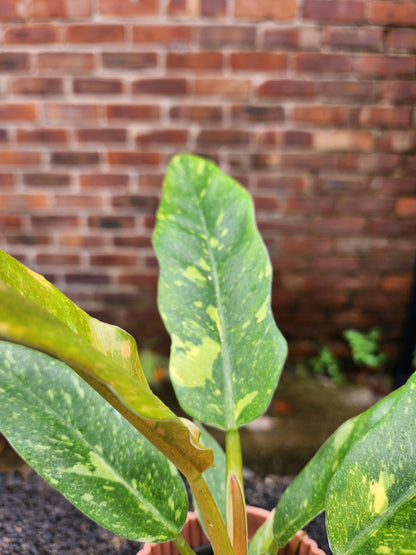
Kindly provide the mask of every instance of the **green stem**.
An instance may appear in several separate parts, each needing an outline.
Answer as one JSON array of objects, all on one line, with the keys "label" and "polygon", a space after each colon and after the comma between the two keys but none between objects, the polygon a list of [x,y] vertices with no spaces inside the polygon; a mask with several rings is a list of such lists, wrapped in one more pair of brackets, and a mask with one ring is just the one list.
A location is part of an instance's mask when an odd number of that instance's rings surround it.
[{"label": "green stem", "polygon": [[234,473],[240,482],[240,483],[243,488],[242,457],[239,430],[237,429],[235,430],[227,430],[225,438],[226,442],[225,446],[226,452],[226,474],[228,479],[230,472]]},{"label": "green stem", "polygon": [[233,555],[233,551],[226,527],[215,501],[205,481],[204,477],[200,474],[195,478],[188,481],[197,504],[205,524],[205,528],[212,546],[213,550],[216,555]]},{"label": "green stem", "polygon": [[195,555],[194,552],[183,536],[179,533],[176,538],[173,540],[175,544],[176,547],[181,555]]}]

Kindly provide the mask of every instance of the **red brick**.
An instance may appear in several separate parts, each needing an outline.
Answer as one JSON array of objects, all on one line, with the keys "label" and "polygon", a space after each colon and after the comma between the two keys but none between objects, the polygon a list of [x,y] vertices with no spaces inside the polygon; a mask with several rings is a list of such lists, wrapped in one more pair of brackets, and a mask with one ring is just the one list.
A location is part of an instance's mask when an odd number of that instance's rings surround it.
[{"label": "red brick", "polygon": [[390,292],[406,292],[410,289],[411,280],[410,276],[405,276],[397,275],[399,276],[391,275],[390,276],[384,277],[381,282],[381,286],[382,290]]},{"label": "red brick", "polygon": [[27,8],[25,0],[0,0],[0,20],[5,21],[17,20],[22,19],[27,15],[26,12]]},{"label": "red brick", "polygon": [[187,0],[169,0],[168,9],[168,15],[176,17],[224,17],[226,14],[226,0],[198,0],[190,2]]},{"label": "red brick", "polygon": [[184,129],[159,129],[157,130],[149,131],[144,133],[140,133],[136,135],[135,140],[137,145],[153,145],[162,144],[160,145],[169,144],[175,145],[180,144],[186,144],[188,140],[188,130]]},{"label": "red brick", "polygon": [[110,267],[121,266],[132,266],[137,265],[138,259],[137,255],[126,254],[122,254],[114,252],[113,253],[93,255],[90,257],[92,266],[106,266]]},{"label": "red brick", "polygon": [[16,215],[9,214],[7,215],[0,215],[0,228],[3,229],[7,227],[8,228],[14,228],[21,229],[22,227],[22,219],[20,216]]},{"label": "red brick", "polygon": [[364,107],[359,112],[358,120],[360,125],[372,127],[397,128],[405,128],[409,126],[410,122],[411,113],[410,109],[393,107]]},{"label": "red brick", "polygon": [[399,29],[389,29],[387,36],[387,43],[389,47],[393,49],[410,50],[416,50],[416,30],[413,28],[403,28]]},{"label": "red brick", "polygon": [[114,0],[99,0],[99,9],[101,14],[105,15],[129,17],[129,16],[140,17],[158,15],[160,7],[160,0],[141,0],[137,2]]},{"label": "red brick", "polygon": [[111,104],[106,107],[106,117],[109,119],[132,120],[156,120],[160,118],[160,107],[156,105],[122,104]]},{"label": "red brick", "polygon": [[208,121],[220,121],[223,117],[223,110],[221,106],[205,105],[196,105],[198,104],[186,105],[182,104],[173,106],[170,108],[169,115],[172,120],[186,120],[199,122]]},{"label": "red brick", "polygon": [[123,25],[109,24],[85,24],[81,25],[71,25],[67,27],[67,43],[97,43],[101,44],[106,43],[124,42],[125,38],[125,29]]},{"label": "red brick", "polygon": [[319,253],[326,253],[330,251],[333,243],[332,239],[326,237],[322,238],[294,237],[283,237],[280,241],[280,248],[281,252],[289,252],[298,254]]},{"label": "red brick", "polygon": [[416,151],[416,133],[408,131],[394,131],[390,132],[384,132],[376,138],[376,150],[379,150],[387,152],[400,152],[404,153]]},{"label": "red brick", "polygon": [[133,42],[137,43],[150,44],[157,43],[167,45],[171,45],[177,48],[182,48],[186,46],[190,43],[192,35],[192,28],[187,25],[141,25],[139,26],[133,26]]},{"label": "red brick", "polygon": [[149,68],[155,68],[157,65],[157,54],[153,52],[145,52],[141,53],[131,52],[106,52],[101,55],[103,67],[116,70],[135,70]]},{"label": "red brick", "polygon": [[92,15],[92,9],[91,0],[32,0],[32,14],[35,19],[66,18],[73,18],[88,17]]},{"label": "red brick", "polygon": [[349,106],[314,106],[300,105],[293,108],[293,120],[297,122],[310,123],[310,124],[335,126],[342,125],[347,125],[350,119],[351,109]]},{"label": "red brick", "polygon": [[41,155],[39,152],[29,151],[20,151],[4,150],[0,150],[0,165],[14,165],[18,166],[23,165],[35,165],[41,163]]},{"label": "red brick", "polygon": [[135,223],[135,218],[131,216],[92,216],[88,218],[88,225],[90,228],[113,229],[119,229],[130,228],[134,227]]},{"label": "red brick", "polygon": [[167,69],[192,69],[192,71],[221,69],[223,65],[223,55],[219,52],[188,52],[184,53],[167,53],[166,65]]},{"label": "red brick", "polygon": [[129,176],[125,174],[114,174],[106,173],[102,174],[98,173],[91,173],[87,174],[81,174],[79,178],[80,182],[80,186],[83,188],[103,188],[113,190],[113,188],[124,188],[128,187],[129,183]]},{"label": "red brick", "polygon": [[88,165],[97,165],[100,161],[100,156],[97,152],[79,151],[62,151],[58,152],[51,152],[50,158],[52,164],[59,165],[69,166]]},{"label": "red brick", "polygon": [[125,143],[127,139],[127,133],[126,129],[105,128],[91,128],[87,129],[82,129],[77,131],[77,140],[82,143],[87,142],[110,143]]},{"label": "red brick", "polygon": [[5,121],[35,121],[37,118],[37,108],[36,104],[32,103],[28,104],[6,103],[0,103],[0,120]]},{"label": "red brick", "polygon": [[377,23],[389,25],[409,25],[416,24],[416,6],[414,2],[398,2],[386,1],[371,1],[368,6],[369,14],[368,16],[371,23]]},{"label": "red brick", "polygon": [[342,273],[355,272],[358,267],[358,260],[354,257],[348,257],[332,256],[330,257],[319,257],[314,259],[312,263],[312,268],[319,271],[328,272]]},{"label": "red brick", "polygon": [[309,153],[305,152],[305,153],[293,153],[283,154],[281,162],[283,168],[292,169],[302,169],[310,172],[314,172],[320,170],[333,170],[338,168],[338,155],[331,153],[319,153],[315,152]]},{"label": "red brick", "polygon": [[96,210],[101,207],[102,207],[105,201],[104,201],[103,197],[97,197],[97,195],[79,195],[67,194],[63,195],[57,194],[55,197],[55,204],[58,208],[62,207],[69,208],[86,208],[92,210]]},{"label": "red brick", "polygon": [[300,72],[329,73],[343,73],[350,72],[352,67],[352,57],[348,55],[338,54],[305,53],[304,53],[296,54],[295,55],[294,59],[295,69]]},{"label": "red brick", "polygon": [[332,101],[337,98],[350,102],[368,103],[378,100],[378,89],[376,83],[369,81],[342,81],[344,80],[328,81],[316,81],[316,94]]},{"label": "red brick", "polygon": [[372,132],[367,132],[343,130],[331,130],[329,131],[318,131],[314,133],[313,142],[314,148],[319,151],[359,151],[368,152],[372,150],[373,144]]},{"label": "red brick", "polygon": [[41,194],[24,194],[20,193],[19,195],[11,194],[0,194],[0,206],[4,209],[8,211],[19,210],[36,210],[50,207],[50,199],[47,195]]},{"label": "red brick", "polygon": [[112,200],[112,204],[114,207],[133,208],[135,212],[139,211],[148,213],[155,214],[159,203],[159,196],[151,196],[148,194],[144,194],[140,195],[136,194],[134,195],[117,195],[113,196]]},{"label": "red brick", "polygon": [[284,211],[285,213],[298,215],[303,214],[312,214],[316,217],[333,212],[334,208],[334,200],[330,198],[288,198],[284,204],[285,208]]},{"label": "red brick", "polygon": [[30,62],[30,58],[28,54],[24,53],[4,52],[0,52],[0,71],[7,71],[7,72],[27,70],[29,67]]},{"label": "red brick", "polygon": [[43,186],[59,187],[66,186],[70,185],[70,176],[67,174],[60,174],[49,172],[44,173],[29,173],[23,175],[23,184],[30,186],[38,186],[45,187]]},{"label": "red brick", "polygon": [[68,136],[67,131],[63,129],[41,128],[37,128],[35,129],[18,129],[16,137],[19,143],[50,143],[54,144],[57,143],[64,144],[68,142]]},{"label": "red brick", "polygon": [[268,49],[272,48],[285,49],[292,49],[296,48],[299,44],[300,39],[299,34],[299,29],[291,27],[289,28],[266,29],[263,36],[262,46]]},{"label": "red brick", "polygon": [[249,141],[249,133],[244,130],[215,128],[217,129],[204,129],[197,135],[197,144],[203,146],[217,146],[219,147],[224,145],[233,146],[248,145]]},{"label": "red brick", "polygon": [[319,22],[348,23],[353,23],[363,21],[365,14],[365,2],[362,0],[305,0],[303,11],[303,15],[305,19],[312,19]]},{"label": "red brick", "polygon": [[282,98],[300,98],[305,97],[305,98],[314,96],[316,84],[311,80],[303,80],[281,79],[265,80],[257,89],[257,93],[259,97]]},{"label": "red brick", "polygon": [[283,121],[285,117],[285,112],[283,106],[254,104],[233,104],[231,110],[231,117],[233,121],[269,122],[274,123]]},{"label": "red brick", "polygon": [[231,68],[234,70],[257,71],[273,71],[285,69],[287,68],[288,56],[284,53],[276,53],[255,51],[257,52],[245,52],[232,53],[230,59]]},{"label": "red brick", "polygon": [[363,197],[357,197],[355,198],[340,198],[336,205],[336,209],[341,213],[345,214],[349,213],[354,214],[360,213],[362,215],[366,214],[378,216],[387,215],[385,216],[391,215],[393,208],[393,199],[378,198],[370,197],[371,198]]},{"label": "red brick", "polygon": [[339,235],[359,233],[364,229],[365,221],[363,217],[351,217],[349,218],[343,217],[333,218],[317,219],[312,222],[312,229],[314,232],[332,235]]},{"label": "red brick", "polygon": [[160,160],[160,156],[158,153],[148,152],[126,151],[112,151],[107,154],[109,164],[114,165],[139,166],[137,167],[146,166],[154,166],[159,164]]},{"label": "red brick", "polygon": [[340,157],[339,162],[339,169],[348,172],[356,172],[367,175],[376,175],[391,174],[398,168],[399,158],[397,155],[385,154],[381,155],[368,153],[364,154],[345,154]]},{"label": "red brick", "polygon": [[164,174],[151,173],[149,174],[142,172],[140,173],[139,182],[140,188],[158,189],[160,190],[162,186],[165,176]]},{"label": "red brick", "polygon": [[297,4],[296,0],[281,0],[277,2],[274,0],[238,0],[235,5],[234,14],[236,18],[251,20],[258,20],[269,19],[281,21],[289,21],[295,19],[297,12]]},{"label": "red brick", "polygon": [[256,31],[254,26],[224,25],[218,25],[214,26],[202,26],[194,28],[194,41],[202,48],[214,48],[219,49],[229,47],[254,48],[256,39]]},{"label": "red brick", "polygon": [[383,78],[406,77],[413,76],[416,70],[416,59],[412,56],[405,57],[393,56],[369,55],[362,55],[357,58],[356,63],[358,73],[364,76],[378,77]]},{"label": "red brick", "polygon": [[79,218],[74,215],[63,215],[32,215],[30,219],[31,219],[32,225],[35,229],[38,228],[48,229],[63,228],[76,229],[79,225]]},{"label": "red brick", "polygon": [[22,26],[15,26],[6,29],[4,33],[4,44],[35,44],[54,43],[61,42],[61,31],[59,27],[52,25],[26,25]]},{"label": "red brick", "polygon": [[310,147],[312,143],[312,135],[310,132],[298,131],[285,131],[281,130],[277,131],[271,130],[261,131],[255,135],[255,142],[260,145],[265,146],[287,146],[299,148]]},{"label": "red brick", "polygon": [[330,27],[323,30],[323,44],[335,48],[352,50],[375,51],[383,50],[383,36],[382,29],[374,28],[358,28]]},{"label": "red brick", "polygon": [[0,129],[0,142],[3,143],[7,143],[9,139],[9,135],[8,130],[4,129]]},{"label": "red brick", "polygon": [[395,209],[395,213],[400,217],[416,217],[416,197],[410,197],[408,198],[401,198],[397,199]]},{"label": "red brick", "polygon": [[44,265],[57,265],[61,266],[79,265],[81,261],[80,256],[76,254],[63,254],[55,253],[51,254],[47,253],[40,253],[36,255],[36,263]]},{"label": "red brick", "polygon": [[416,100],[416,82],[412,81],[388,81],[382,84],[382,94],[383,98],[395,104],[413,104]]},{"label": "red brick", "polygon": [[57,72],[63,74],[72,73],[83,73],[92,71],[94,69],[95,61],[94,55],[90,53],[64,52],[55,52],[45,53],[47,52],[38,54],[38,65],[41,70]]},{"label": "red brick", "polygon": [[249,95],[251,88],[251,84],[250,80],[244,80],[228,78],[195,78],[194,90],[195,94],[199,95],[218,96],[225,98],[245,98]]},{"label": "red brick", "polygon": [[63,93],[63,83],[62,79],[54,78],[32,77],[28,77],[10,78],[9,84],[10,92],[23,95],[40,95],[44,96],[49,95],[59,95]]},{"label": "red brick", "polygon": [[79,121],[77,122],[83,122],[86,120],[97,120],[99,113],[98,106],[93,104],[58,103],[47,103],[44,107],[46,119],[50,121],[69,122]]},{"label": "red brick", "polygon": [[188,83],[186,79],[180,78],[151,78],[147,79],[140,79],[133,82],[132,87],[132,91],[134,94],[165,95],[184,95],[188,93]]},{"label": "red brick", "polygon": [[123,84],[121,80],[116,79],[94,78],[96,79],[80,78],[74,80],[73,85],[73,92],[79,94],[117,94],[123,92]]}]

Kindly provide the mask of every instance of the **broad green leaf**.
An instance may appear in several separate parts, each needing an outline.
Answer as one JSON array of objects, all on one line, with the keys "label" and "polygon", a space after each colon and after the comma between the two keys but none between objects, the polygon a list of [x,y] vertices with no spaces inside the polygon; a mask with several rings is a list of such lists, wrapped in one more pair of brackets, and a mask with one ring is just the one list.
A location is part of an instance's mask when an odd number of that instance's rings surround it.
[{"label": "broad green leaf", "polygon": [[144,383],[147,383],[143,374],[137,350],[137,346],[132,336],[120,328],[102,322],[88,315],[42,276],[29,269],[5,252],[0,249],[0,281],[29,300],[35,303],[68,327],[73,332],[92,345],[98,350],[109,357],[119,366]]},{"label": "broad green leaf", "polygon": [[128,372],[116,361],[102,352],[74,331],[54,315],[0,281],[0,338],[23,344],[50,354],[62,360],[72,368],[173,462],[187,477],[196,477],[212,464],[212,452],[201,447],[186,425],[163,404],[150,390],[147,385]]},{"label": "broad green leaf", "polygon": [[65,364],[42,353],[17,345],[0,341],[0,428],[14,447],[32,467],[82,511],[98,523],[123,536],[140,541],[164,541],[175,537],[183,525],[187,512],[187,496],[181,478],[172,464],[131,425]]},{"label": "broad green leaf", "polygon": [[273,531],[274,537],[279,547],[283,546],[309,521],[325,509],[325,501],[329,484],[340,465],[354,444],[376,424],[391,408],[399,393],[396,391],[383,399],[366,411],[342,424],[323,445],[315,455],[284,492],[276,508]]},{"label": "broad green leaf", "polygon": [[185,155],[175,157],[169,166],[153,239],[160,266],[158,301],[161,314],[172,340],[170,368],[171,378],[180,403],[186,412],[201,422],[227,430],[234,429],[251,421],[263,413],[270,401],[286,357],[286,343],[275,324],[270,307],[271,267],[267,252],[255,224],[253,204],[250,195],[235,181],[221,172],[215,164],[197,157]]},{"label": "broad green leaf", "polygon": [[326,505],[328,534],[334,555],[359,555],[370,553],[385,555],[416,553],[416,375],[415,373],[401,389],[388,413],[363,437],[354,445],[343,461],[329,485]]}]

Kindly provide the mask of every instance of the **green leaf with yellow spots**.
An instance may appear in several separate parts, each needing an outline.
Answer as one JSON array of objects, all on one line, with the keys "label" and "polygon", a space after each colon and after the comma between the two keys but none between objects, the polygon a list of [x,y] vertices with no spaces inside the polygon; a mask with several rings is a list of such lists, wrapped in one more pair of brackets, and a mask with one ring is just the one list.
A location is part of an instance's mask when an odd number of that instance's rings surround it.
[{"label": "green leaf with yellow spots", "polygon": [[17,345],[0,341],[0,428],[14,447],[37,472],[91,518],[115,533],[131,539],[145,541],[164,541],[174,538],[182,527],[187,513],[187,495],[180,477],[173,465],[128,422],[65,364],[42,353]]},{"label": "green leaf with yellow spots", "polygon": [[[400,392],[394,392],[363,413],[343,423],[322,446],[315,455],[284,492],[276,508],[273,531],[274,539],[279,547],[284,546],[295,534],[300,529],[313,518],[325,509],[327,492],[332,479],[343,461],[357,441],[371,429],[391,408]],[[269,543],[274,543],[269,531]]]},{"label": "green leaf with yellow spots", "polygon": [[361,555],[366,554],[391,555],[416,553],[416,373],[406,383],[399,391],[391,408],[381,420],[376,424],[352,447],[335,474],[329,485],[326,502],[328,534],[334,555]]},{"label": "green leaf with yellow spots", "polygon": [[277,383],[287,352],[286,342],[275,325],[270,306],[271,277],[272,271],[268,255],[256,226],[252,200],[248,192],[211,162],[194,156],[182,155],[174,158],[169,166],[165,182],[153,240],[160,267],[158,299],[161,314],[172,340],[170,374],[178,399],[186,412],[201,422],[227,430],[235,429],[257,418],[267,408]]},{"label": "green leaf with yellow spots", "polygon": [[[121,345],[120,356],[111,356],[98,345],[91,341],[91,335],[84,336],[84,329],[74,323],[78,312],[75,306],[68,309],[73,318],[56,315],[52,308],[55,295],[62,309],[66,302],[59,291],[50,285],[46,285],[41,277],[38,281],[43,284],[41,289],[8,286],[8,281],[12,281],[11,262],[8,271],[3,265],[0,276],[0,338],[25,345],[52,355],[66,363],[74,370],[172,461],[187,477],[192,478],[197,476],[212,464],[212,452],[200,446],[197,438],[185,423],[178,418],[161,400],[152,393],[146,383],[127,369],[130,351],[126,347],[126,364],[122,361],[123,349]],[[30,271],[20,264],[13,269],[16,279],[16,284],[25,279],[18,275],[20,271],[29,282],[33,278]],[[89,317],[85,316],[87,322]]]}]

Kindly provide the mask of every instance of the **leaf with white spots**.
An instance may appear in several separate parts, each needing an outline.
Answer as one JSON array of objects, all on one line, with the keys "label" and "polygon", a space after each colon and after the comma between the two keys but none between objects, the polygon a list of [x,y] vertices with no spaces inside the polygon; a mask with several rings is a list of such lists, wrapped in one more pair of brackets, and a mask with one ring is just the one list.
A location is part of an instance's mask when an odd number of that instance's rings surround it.
[{"label": "leaf with white spots", "polygon": [[42,353],[17,345],[0,341],[0,428],[13,446],[32,467],[76,506],[94,520],[117,534],[139,541],[165,541],[176,537],[186,519],[187,509],[187,496],[180,476],[171,463],[131,425],[65,364]]},{"label": "leaf with white spots", "polygon": [[170,374],[178,398],[185,411],[197,420],[227,430],[231,430],[248,423],[262,414],[269,404],[286,357],[287,350],[286,343],[275,324],[270,305],[271,279],[271,266],[266,249],[256,227],[252,200],[249,194],[235,181],[221,172],[215,164],[201,158],[187,155],[175,157],[169,166],[157,219],[153,240],[160,267],[158,299],[161,315],[172,339]]},{"label": "leaf with white spots", "polygon": [[334,555],[360,555],[367,553],[381,555],[416,554],[416,373],[406,383],[398,392],[393,405],[386,415],[363,436],[351,449],[341,464],[329,485],[326,502],[328,534]]}]

